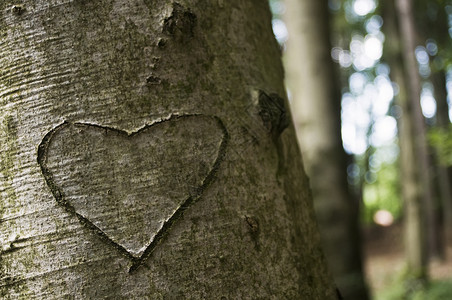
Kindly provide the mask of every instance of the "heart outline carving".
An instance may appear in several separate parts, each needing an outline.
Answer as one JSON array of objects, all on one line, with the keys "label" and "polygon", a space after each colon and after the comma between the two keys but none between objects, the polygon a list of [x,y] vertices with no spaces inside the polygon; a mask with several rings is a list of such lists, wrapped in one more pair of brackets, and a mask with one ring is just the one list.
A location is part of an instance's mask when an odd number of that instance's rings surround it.
[{"label": "heart outline carving", "polygon": [[[77,122],[71,123],[66,121],[58,125],[49,131],[43,138],[38,147],[37,160],[47,185],[50,189],[58,204],[62,207],[69,213],[75,215],[83,226],[93,231],[103,240],[115,248],[122,254],[129,258],[132,262],[129,272],[136,271],[148,257],[150,257],[156,246],[162,242],[169,232],[172,225],[183,216],[184,212],[194,203],[201,198],[202,194],[214,180],[217,172],[224,158],[229,138],[229,134],[224,124],[219,117],[215,116],[198,114],[186,114],[184,115],[170,115],[169,117],[145,126],[136,131],[129,133],[119,129],[94,124]],[[55,134],[69,126],[74,125],[79,125],[90,126],[119,133],[130,138],[156,125],[180,120],[184,118],[195,118],[198,117],[209,118],[214,121],[222,131],[222,136],[221,141],[216,158],[210,170],[196,189],[193,195],[188,195],[173,213],[164,222],[142,254],[138,257],[131,254],[126,248],[115,241],[105,232],[97,226],[87,217],[80,214],[74,206],[66,199],[61,187],[55,182],[53,174],[47,164],[49,147],[51,141]]]}]

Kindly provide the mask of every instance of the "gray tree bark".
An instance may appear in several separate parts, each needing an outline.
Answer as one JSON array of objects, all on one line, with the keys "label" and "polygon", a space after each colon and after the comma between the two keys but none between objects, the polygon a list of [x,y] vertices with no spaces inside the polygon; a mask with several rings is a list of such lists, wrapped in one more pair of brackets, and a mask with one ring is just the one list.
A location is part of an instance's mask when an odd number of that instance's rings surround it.
[{"label": "gray tree bark", "polygon": [[289,32],[289,39],[287,43],[286,67],[288,72],[288,84],[293,97],[291,102],[299,141],[313,192],[314,205],[320,228],[322,244],[336,283],[345,299],[369,299],[363,272],[359,220],[359,203],[348,190],[347,173],[347,156],[342,146],[340,110],[341,96],[339,91],[336,70],[330,55],[331,51],[328,6],[327,1],[297,0],[286,0],[286,22]]},{"label": "gray tree bark", "polygon": [[19,5],[10,1],[0,1],[0,299],[336,299],[334,285],[329,277],[321,250],[307,181],[286,105],[279,49],[271,31],[271,16],[266,1],[208,1],[182,0],[178,2],[138,0],[22,0]]}]

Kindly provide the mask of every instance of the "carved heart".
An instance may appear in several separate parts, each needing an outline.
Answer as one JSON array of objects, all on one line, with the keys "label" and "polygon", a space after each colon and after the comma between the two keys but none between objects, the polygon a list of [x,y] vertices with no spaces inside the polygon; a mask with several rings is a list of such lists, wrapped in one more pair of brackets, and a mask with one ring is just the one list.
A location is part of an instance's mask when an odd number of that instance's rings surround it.
[{"label": "carved heart", "polygon": [[71,213],[75,214],[85,226],[95,231],[122,252],[128,255],[136,264],[149,255],[171,226],[193,202],[197,200],[212,181],[224,155],[228,136],[226,129],[220,119],[212,116],[196,115],[175,116],[163,121],[150,125],[130,134],[120,130],[92,124],[80,123],[63,123],[52,130],[43,138],[38,151],[38,161],[46,181],[58,203]]}]

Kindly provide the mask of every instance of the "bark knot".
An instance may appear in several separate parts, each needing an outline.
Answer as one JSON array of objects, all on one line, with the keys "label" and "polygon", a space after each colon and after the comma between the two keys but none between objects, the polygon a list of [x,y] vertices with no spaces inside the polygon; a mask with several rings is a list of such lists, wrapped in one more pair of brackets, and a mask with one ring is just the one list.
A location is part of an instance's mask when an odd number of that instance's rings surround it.
[{"label": "bark knot", "polygon": [[254,217],[245,215],[245,220],[248,226],[249,233],[253,242],[254,242],[254,246],[256,250],[256,251],[260,251],[260,245],[259,238],[260,232],[259,221]]},{"label": "bark knot", "polygon": [[173,10],[171,16],[164,20],[163,29],[163,33],[173,36],[177,41],[184,43],[193,38],[194,34],[194,29],[197,23],[197,16],[188,9],[186,9],[178,3],[173,3]]},{"label": "bark knot", "polygon": [[16,15],[21,15],[25,12],[25,8],[23,6],[19,5],[13,5],[11,9],[12,13],[14,13]]},{"label": "bark knot", "polygon": [[154,75],[150,75],[146,80],[147,83],[151,85],[156,85],[161,84],[162,81],[160,77]]},{"label": "bark knot", "polygon": [[264,92],[260,90],[259,95],[258,103],[259,107],[259,114],[262,120],[264,125],[269,133],[276,139],[290,124],[290,119],[285,107],[284,99],[280,97],[276,94],[272,94],[268,95]]}]

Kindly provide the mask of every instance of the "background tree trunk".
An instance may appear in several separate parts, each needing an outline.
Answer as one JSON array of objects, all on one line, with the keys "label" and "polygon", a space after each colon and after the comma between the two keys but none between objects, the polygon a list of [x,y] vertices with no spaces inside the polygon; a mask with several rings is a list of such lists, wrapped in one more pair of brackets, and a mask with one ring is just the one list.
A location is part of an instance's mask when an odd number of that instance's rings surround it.
[{"label": "background tree trunk", "polygon": [[404,66],[404,84],[406,84],[406,100],[401,103],[403,112],[401,130],[401,155],[403,175],[410,184],[403,184],[404,200],[406,209],[405,220],[405,230],[408,275],[416,281],[423,281],[427,279],[427,239],[429,244],[434,236],[431,217],[432,207],[432,200],[430,188],[430,175],[425,134],[425,124],[420,105],[421,84],[415,54],[416,39],[412,9],[412,2],[408,0],[397,0],[396,5],[400,29],[402,55]]},{"label": "background tree trunk", "polygon": [[[438,162],[437,169],[437,173],[439,190],[439,194],[441,198],[442,215],[444,222],[446,240],[452,239],[452,201],[451,188],[452,168],[439,164],[439,157],[436,157]],[[436,122],[437,127],[447,129],[450,123],[449,114],[449,107],[447,99],[446,78],[445,70],[435,70],[432,75],[432,82],[434,86],[434,94],[437,105]]]},{"label": "background tree trunk", "polygon": [[[430,66],[432,71],[431,79],[434,89],[434,96],[437,104],[436,119],[436,127],[445,129],[449,127],[450,122],[449,115],[449,106],[447,97],[446,78],[446,72],[445,57],[447,57],[447,51],[452,44],[450,40],[448,19],[448,15],[445,8],[439,3],[432,3],[416,2],[420,7],[419,11],[424,11],[428,9],[435,11],[435,14],[427,14],[423,13],[419,19],[423,21],[422,26],[422,31],[423,36],[431,38],[437,43],[438,53],[431,60]],[[439,157],[435,156],[437,163],[436,170],[437,184],[440,199],[438,207],[440,212],[439,213],[443,220],[444,232],[448,239],[452,239],[452,197],[451,193],[452,175],[452,168],[439,164]]]},{"label": "background tree trunk", "polygon": [[18,6],[9,1],[0,1],[0,244],[0,297],[4,299],[55,299],[68,298],[91,299],[117,298],[138,299],[335,299],[334,285],[328,275],[322,254],[306,178],[298,151],[294,130],[288,119],[279,50],[271,31],[271,16],[266,1],[206,1],[182,0],[178,2],[138,0],[68,1],[25,0]]},{"label": "background tree trunk", "polygon": [[425,240],[424,213],[422,206],[422,198],[419,180],[419,170],[415,155],[415,144],[413,126],[413,122],[411,118],[411,105],[408,99],[407,86],[403,63],[399,29],[394,1],[390,0],[386,0],[381,3],[382,7],[382,14],[384,21],[384,30],[386,38],[385,49],[384,48],[385,57],[391,68],[391,79],[398,84],[398,94],[396,98],[396,104],[401,107],[402,112],[398,122],[400,153],[400,159],[402,195],[404,206],[404,232],[407,272],[409,276],[414,274],[422,279],[426,278],[427,274],[427,269]]},{"label": "background tree trunk", "polygon": [[327,1],[312,1],[286,0],[287,10],[285,14],[289,33],[287,45],[286,68],[288,72],[288,83],[292,96],[292,107],[299,141],[312,188],[315,208],[320,228],[323,247],[336,282],[345,299],[367,299],[368,295],[363,273],[359,224],[358,201],[349,193],[347,178],[347,157],[342,146],[340,113],[341,97],[338,87],[338,76],[330,55],[330,38],[328,5]]}]

